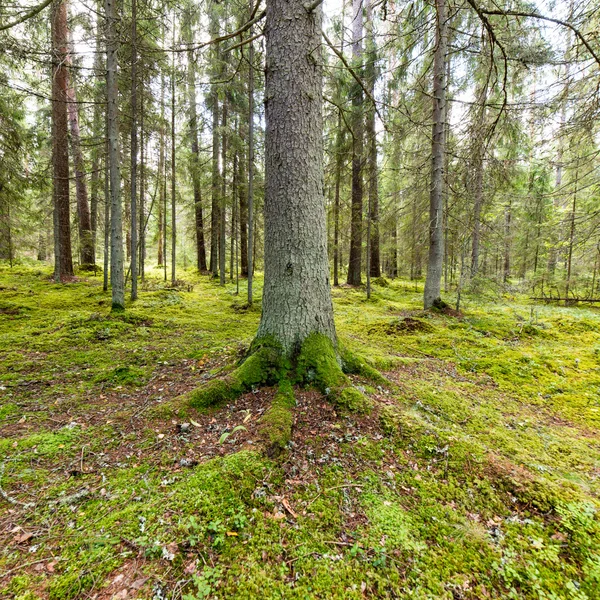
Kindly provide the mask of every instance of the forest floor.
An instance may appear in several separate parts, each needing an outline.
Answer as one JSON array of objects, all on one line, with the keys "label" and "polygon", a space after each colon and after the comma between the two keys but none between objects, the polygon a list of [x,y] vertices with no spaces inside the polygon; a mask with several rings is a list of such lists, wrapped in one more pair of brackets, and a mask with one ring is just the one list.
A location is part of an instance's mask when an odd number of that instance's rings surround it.
[{"label": "forest floor", "polygon": [[178,407],[173,399],[232,368],[250,344],[260,316],[259,308],[245,311],[232,283],[223,288],[204,277],[183,273],[194,288],[166,289],[160,280],[150,280],[126,312],[113,315],[99,277],[82,278],[63,286],[52,283],[49,269],[0,267],[0,597],[14,599],[148,599],[257,598],[270,599],[355,598],[480,599],[485,598],[600,599],[600,311],[590,307],[534,306],[525,299],[481,292],[479,301],[469,297],[461,313],[437,314],[420,311],[421,291],[411,283],[399,281],[376,287],[370,302],[362,290],[341,287],[333,290],[339,339],[384,372],[390,385],[354,380],[375,403],[369,415],[338,414],[328,400],[312,389],[296,389],[293,437],[285,454],[270,460],[260,450],[257,423],[274,394],[268,387],[246,394],[236,403],[203,413]]}]

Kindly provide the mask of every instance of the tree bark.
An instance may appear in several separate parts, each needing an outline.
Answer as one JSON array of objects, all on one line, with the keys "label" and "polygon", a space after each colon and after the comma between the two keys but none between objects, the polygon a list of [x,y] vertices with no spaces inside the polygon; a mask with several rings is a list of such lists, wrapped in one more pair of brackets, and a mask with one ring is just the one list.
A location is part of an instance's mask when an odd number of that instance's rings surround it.
[{"label": "tree bark", "polygon": [[[349,285],[361,285],[362,248],[363,181],[363,153],[364,139],[363,90],[359,84],[354,82],[352,89],[353,120],[352,125],[352,175],[350,253],[347,280]],[[363,53],[362,47],[363,29],[363,18],[362,14],[363,0],[353,0],[352,43],[353,66],[356,72],[361,73]]]},{"label": "tree bark", "polygon": [[67,114],[68,92],[68,74],[67,67],[68,53],[67,0],[56,0],[53,6],[52,15],[52,56],[53,60],[52,77],[52,141],[53,187],[55,230],[55,280],[60,281],[65,277],[73,276],[70,223],[69,159],[68,148],[68,119]]},{"label": "tree bark", "polygon": [[[381,273],[380,256],[379,211],[378,180],[377,153],[377,142],[375,122],[375,108],[371,102],[368,110],[366,122],[366,135],[368,142],[369,221],[370,228],[369,269],[371,277],[380,277]],[[366,81],[372,97],[375,93],[376,69],[376,51],[373,27],[372,0],[367,0],[366,5],[367,53],[367,66]]]},{"label": "tree bark", "polygon": [[124,309],[124,279],[123,238],[121,192],[120,156],[118,124],[118,94],[117,79],[119,39],[116,26],[117,17],[116,10],[116,0],[105,0],[107,43],[107,129],[109,152],[110,190],[111,204],[111,240],[110,244],[111,266],[110,276],[112,293],[112,308],[117,309]]},{"label": "tree bark", "polygon": [[131,9],[131,47],[132,51],[131,62],[131,113],[132,117],[131,128],[131,194],[130,201],[131,223],[131,248],[130,252],[131,288],[131,301],[137,300],[137,260],[138,256],[137,247],[137,165],[138,140],[137,123],[137,0],[132,0]]},{"label": "tree bark", "polygon": [[448,37],[447,11],[446,0],[436,0],[436,45],[434,59],[432,150],[429,223],[429,247],[428,266],[424,292],[424,308],[428,309],[441,300],[441,283],[444,253],[443,222],[443,196],[444,174],[445,134],[446,91],[446,70],[445,66]]},{"label": "tree bark", "polygon": [[[196,240],[197,270],[202,273],[207,270],[203,212],[200,179],[198,128],[196,89],[196,71],[193,52],[189,50],[187,60],[187,78],[189,113],[189,129],[191,145],[191,174],[193,187],[194,201],[195,233]],[[183,32],[186,42],[191,46],[193,42],[191,19],[191,13],[188,9],[185,18]]]},{"label": "tree bark", "polygon": [[287,355],[292,355],[313,331],[323,334],[336,344],[328,266],[325,206],[323,193],[322,100],[321,7],[308,13],[302,0],[269,0],[266,13],[265,162],[265,277],[262,315],[257,337],[271,336],[279,342]]},{"label": "tree bark", "polygon": [[[248,152],[248,233],[247,259],[248,265],[247,274],[248,278],[247,289],[247,302],[250,307],[253,302],[254,249],[254,206],[253,189],[254,167],[254,47],[251,41],[249,48],[249,85],[248,89],[249,111]],[[253,11],[253,0],[250,0],[250,15]],[[250,36],[252,36],[252,29],[250,29]]]},{"label": "tree bark", "polygon": [[[211,187],[211,246],[210,263],[209,267],[213,277],[218,277],[219,265],[218,256],[219,250],[220,197],[219,196],[220,189],[219,158],[219,100],[216,84],[212,84],[209,97],[212,115],[212,164]],[[211,58],[213,62],[212,69],[213,79],[218,77],[219,69],[216,63],[219,57],[218,52],[218,48],[214,45]],[[210,18],[209,34],[213,39],[218,34],[218,25],[216,19],[216,15],[212,12]]]},{"label": "tree bark", "polygon": [[219,213],[219,273],[220,285],[225,285],[226,251],[226,196],[227,182],[226,178],[227,150],[227,132],[226,134],[227,125],[228,111],[227,100],[224,98],[223,105],[222,127],[221,142],[221,163],[222,167],[221,180],[220,208]]},{"label": "tree bark", "polygon": [[240,234],[239,249],[241,268],[241,277],[248,277],[248,216],[247,177],[245,156],[243,146],[240,151],[239,162],[238,194],[239,200],[239,228]]}]

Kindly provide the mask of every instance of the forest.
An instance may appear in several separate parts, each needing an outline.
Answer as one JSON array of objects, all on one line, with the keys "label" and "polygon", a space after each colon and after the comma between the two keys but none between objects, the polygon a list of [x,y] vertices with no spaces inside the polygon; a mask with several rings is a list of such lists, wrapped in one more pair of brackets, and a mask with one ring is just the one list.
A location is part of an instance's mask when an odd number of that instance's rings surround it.
[{"label": "forest", "polygon": [[405,599],[600,600],[600,4],[595,0],[180,0],[10,0],[0,3],[0,597],[12,600]]}]

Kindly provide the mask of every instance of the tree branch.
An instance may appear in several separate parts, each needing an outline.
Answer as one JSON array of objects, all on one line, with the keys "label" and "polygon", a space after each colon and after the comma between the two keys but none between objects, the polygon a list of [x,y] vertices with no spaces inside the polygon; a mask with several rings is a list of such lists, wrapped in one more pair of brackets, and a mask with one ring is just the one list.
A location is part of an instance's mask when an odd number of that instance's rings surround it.
[{"label": "tree branch", "polygon": [[4,25],[0,25],[0,31],[3,31],[18,25],[35,16],[43,10],[54,1],[52,0],[44,0],[43,2],[29,10],[29,11],[17,19]]}]

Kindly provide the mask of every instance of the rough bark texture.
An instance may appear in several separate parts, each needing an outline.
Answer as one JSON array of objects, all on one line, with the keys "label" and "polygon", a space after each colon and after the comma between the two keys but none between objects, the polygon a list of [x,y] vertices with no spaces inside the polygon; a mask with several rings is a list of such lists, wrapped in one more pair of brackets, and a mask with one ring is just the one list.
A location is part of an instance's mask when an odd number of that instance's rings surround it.
[{"label": "rough bark texture", "polygon": [[[369,263],[368,267],[372,277],[381,277],[380,254],[379,209],[377,154],[377,143],[375,121],[375,107],[370,102],[366,122],[366,131],[368,143],[368,179],[370,236]],[[373,27],[372,0],[367,0],[366,7],[367,53],[367,69],[366,78],[370,93],[374,98],[375,92],[376,68],[376,51]]]},{"label": "rough bark texture", "polygon": [[248,216],[247,187],[246,183],[247,179],[245,156],[243,148],[240,150],[239,165],[239,178],[238,185],[239,207],[239,220],[240,238],[239,247],[240,251],[241,273],[242,277],[248,277]]},{"label": "rough bark texture", "polygon": [[[220,206],[220,201],[219,196],[220,192],[219,153],[219,102],[217,88],[216,84],[211,86],[209,98],[212,117],[212,161],[211,196],[211,242],[210,263],[209,268],[214,278],[218,275],[218,269]],[[218,45],[213,45],[211,59],[213,63],[212,68],[212,77],[218,79]],[[218,33],[218,26],[213,8],[210,18],[209,36],[212,38],[216,37]]]},{"label": "rough bark texture", "polygon": [[445,65],[448,37],[447,13],[446,0],[436,0],[436,46],[434,58],[433,117],[431,178],[430,197],[429,232],[429,249],[428,266],[424,294],[424,308],[428,309],[440,301],[442,272],[444,252],[443,225],[443,195],[444,173],[445,135],[446,81],[446,70]]},{"label": "rough bark texture", "polygon": [[73,276],[73,270],[70,229],[70,213],[68,131],[67,104],[68,96],[68,74],[66,65],[68,56],[67,0],[58,0],[53,4],[52,17],[52,39],[53,59],[52,82],[52,139],[53,187],[55,226],[55,277],[58,281],[64,277]]},{"label": "rough bark texture", "polygon": [[[363,189],[362,171],[363,167],[364,125],[363,104],[363,94],[361,86],[354,82],[352,96],[353,111],[352,174],[351,211],[351,229],[350,250],[347,283],[351,285],[361,285],[361,280]],[[363,5],[362,0],[353,0],[352,43],[352,53],[355,70],[360,73],[362,71]]]},{"label": "rough bark texture", "polygon": [[[197,261],[197,270],[203,273],[207,270],[203,212],[200,181],[198,127],[196,92],[196,72],[193,54],[191,50],[188,54],[187,69],[187,80],[189,111],[189,128],[191,144],[191,172],[193,187]],[[191,45],[193,41],[189,11],[183,32],[186,37],[186,42]]]},{"label": "rough bark texture", "polygon": [[131,226],[130,241],[131,245],[130,249],[131,289],[131,300],[137,300],[137,245],[138,241],[137,220],[137,169],[138,165],[137,160],[138,145],[137,128],[137,0],[132,0],[131,6],[132,10],[131,21],[131,46],[132,50],[131,63],[131,114],[132,118],[131,127],[131,178],[130,201]]},{"label": "rough bark texture", "polygon": [[111,213],[111,236],[110,247],[111,269],[110,275],[112,294],[112,308],[124,309],[124,280],[122,210],[120,185],[121,185],[118,119],[117,55],[119,44],[116,23],[116,0],[105,0],[105,5],[107,24],[107,127],[109,155]]},{"label": "rough bark texture", "polygon": [[323,192],[322,105],[321,8],[309,13],[301,0],[271,0],[267,5],[266,28],[266,69],[265,108],[266,122],[265,145],[265,277],[262,315],[257,337],[273,337],[288,355],[294,353],[311,333],[320,332],[335,344],[336,338],[329,281],[325,209]]},{"label": "rough bark texture", "polygon": [[220,285],[225,285],[226,251],[226,198],[227,182],[226,175],[227,153],[227,123],[228,111],[227,100],[223,100],[223,107],[222,128],[221,143],[221,150],[222,154],[221,159],[222,170],[221,179],[220,209],[219,232],[219,271]]},{"label": "rough bark texture", "polygon": [[[254,160],[254,46],[250,42],[249,53],[249,87],[248,91],[249,109],[248,155],[248,248],[247,252],[248,268],[248,276],[247,297],[248,305],[252,305],[253,297],[254,251],[254,217],[253,213],[254,209],[253,192]],[[250,14],[252,14],[252,0],[250,6]],[[252,35],[252,28],[249,33]]]}]

